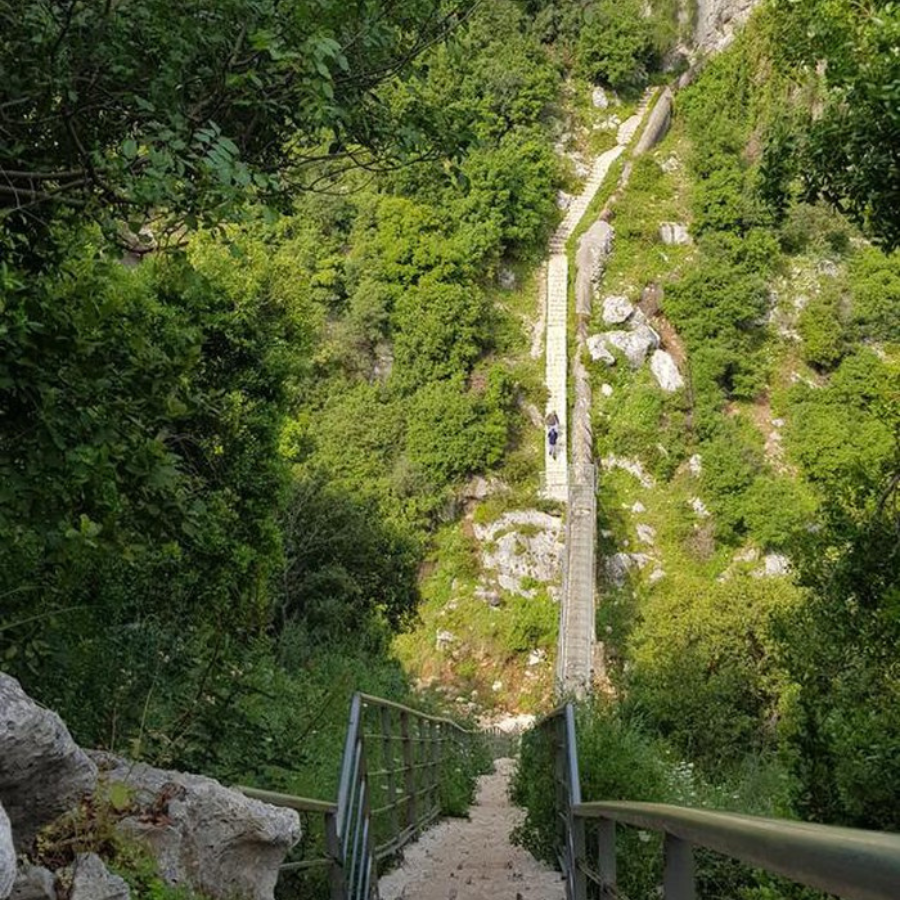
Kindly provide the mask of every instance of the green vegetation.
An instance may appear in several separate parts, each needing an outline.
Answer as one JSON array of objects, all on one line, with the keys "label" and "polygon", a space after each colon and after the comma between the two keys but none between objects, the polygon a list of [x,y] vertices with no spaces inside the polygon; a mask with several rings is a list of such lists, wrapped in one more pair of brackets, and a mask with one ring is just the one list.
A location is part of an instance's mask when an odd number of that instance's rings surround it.
[{"label": "green vegetation", "polygon": [[[60,711],[82,743],[231,780],[320,797],[333,797],[349,696],[356,689],[409,700],[409,681],[391,652],[391,640],[414,616],[419,598],[418,572],[435,530],[452,513],[459,488],[471,475],[510,461],[524,481],[536,456],[521,438],[515,401],[538,380],[517,352],[525,343],[518,310],[502,306],[494,284],[501,261],[524,274],[554,223],[558,170],[550,130],[560,71],[513,0],[482,7],[417,0],[352,9],[326,2],[316,14],[251,0],[226,4],[211,24],[190,5],[163,20],[160,4],[141,1],[120,16],[75,5],[57,21],[37,1],[11,20],[2,52],[18,73],[1,88],[0,124],[12,138],[0,153],[7,189],[0,193],[0,407],[0,569],[4,598],[0,622],[0,659],[33,695]],[[545,615],[508,626],[510,643],[551,639]],[[188,92],[174,75],[183,69],[198,72]],[[63,184],[68,169],[84,169],[76,184]]]}]

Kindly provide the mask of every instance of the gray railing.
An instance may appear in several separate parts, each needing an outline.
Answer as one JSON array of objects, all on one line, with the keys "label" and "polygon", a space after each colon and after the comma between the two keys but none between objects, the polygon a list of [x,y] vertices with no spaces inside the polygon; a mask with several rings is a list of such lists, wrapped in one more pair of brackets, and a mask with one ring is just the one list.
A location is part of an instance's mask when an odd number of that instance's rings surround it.
[{"label": "gray railing", "polygon": [[319,817],[323,835],[316,855],[283,864],[282,872],[327,868],[331,900],[370,900],[377,897],[378,862],[396,853],[439,816],[442,806],[442,787],[451,769],[455,769],[461,757],[473,753],[477,735],[449,719],[425,714],[403,705],[357,692],[352,699],[336,804],[251,788],[240,788],[247,795],[266,802],[295,809],[304,816]]},{"label": "gray railing", "polygon": [[616,899],[616,824],[662,833],[664,837],[663,897],[667,900],[695,900],[693,847],[705,848],[812,888],[855,900],[896,900],[900,895],[900,835],[659,804],[628,802],[582,802],[574,709],[570,703],[549,714],[537,727],[553,745],[558,819],[557,850],[565,879],[567,900]]}]

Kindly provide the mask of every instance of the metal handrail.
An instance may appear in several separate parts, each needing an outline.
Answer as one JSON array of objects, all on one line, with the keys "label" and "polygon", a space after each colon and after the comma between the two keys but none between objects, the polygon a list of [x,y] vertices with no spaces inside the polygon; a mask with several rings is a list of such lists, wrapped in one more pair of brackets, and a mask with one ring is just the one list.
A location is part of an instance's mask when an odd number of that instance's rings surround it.
[{"label": "metal handrail", "polygon": [[[615,823],[662,833],[665,839],[664,897],[668,900],[693,900],[695,894],[693,847],[701,847],[782,876],[800,884],[854,900],[896,900],[900,886],[900,835],[662,804],[631,802],[582,802],[573,704],[564,704],[535,725],[554,742],[557,811],[561,828],[556,842],[569,900],[598,896],[604,899],[616,897]],[[598,827],[591,829],[592,853],[587,852],[589,820]]]}]

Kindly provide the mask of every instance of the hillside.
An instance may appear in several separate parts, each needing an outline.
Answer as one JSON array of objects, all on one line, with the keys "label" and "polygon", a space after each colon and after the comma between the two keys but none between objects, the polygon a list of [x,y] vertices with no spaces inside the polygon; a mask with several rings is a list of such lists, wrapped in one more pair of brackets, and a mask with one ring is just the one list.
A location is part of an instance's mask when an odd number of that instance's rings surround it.
[{"label": "hillside", "polygon": [[[547,483],[546,417],[551,396],[561,399],[564,471],[577,378],[585,371],[597,482],[596,691],[582,707],[586,762],[619,753],[623,765],[591,786],[605,795],[714,805],[864,827],[897,829],[900,409],[900,17],[891,2],[600,0],[404,0],[351,5],[228,0],[209,15],[206,2],[54,5],[27,0],[20,15],[2,14],[0,146],[0,663],[35,699],[61,712],[79,744],[251,785],[329,798],[336,786],[348,698],[359,689],[473,720],[522,722],[552,707],[568,515],[566,485]],[[596,295],[580,341],[574,303],[579,240],[600,219],[612,229],[608,253],[588,289]],[[672,91],[672,121],[660,144],[634,156],[648,114]],[[776,896],[729,869],[722,895]],[[548,360],[564,345],[565,390],[547,382]],[[546,823],[528,819],[519,837],[539,853]],[[570,283],[552,285],[549,252],[568,258]],[[527,752],[517,799],[531,804]]]}]

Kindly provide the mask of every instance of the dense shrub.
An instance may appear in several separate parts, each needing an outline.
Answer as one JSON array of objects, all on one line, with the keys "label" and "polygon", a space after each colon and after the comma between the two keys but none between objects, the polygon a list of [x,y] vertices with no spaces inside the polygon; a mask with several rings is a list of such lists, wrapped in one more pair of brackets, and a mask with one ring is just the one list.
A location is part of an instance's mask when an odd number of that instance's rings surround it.
[{"label": "dense shrub", "polygon": [[637,0],[602,0],[590,7],[585,14],[585,23],[580,30],[576,47],[577,66],[583,76],[596,83],[602,82],[619,89],[637,86],[646,80],[654,54],[652,26]]}]

